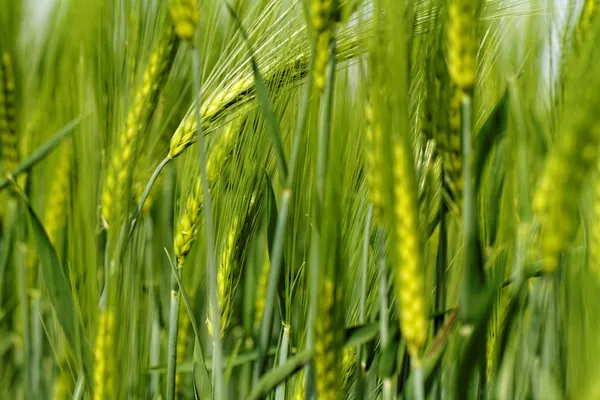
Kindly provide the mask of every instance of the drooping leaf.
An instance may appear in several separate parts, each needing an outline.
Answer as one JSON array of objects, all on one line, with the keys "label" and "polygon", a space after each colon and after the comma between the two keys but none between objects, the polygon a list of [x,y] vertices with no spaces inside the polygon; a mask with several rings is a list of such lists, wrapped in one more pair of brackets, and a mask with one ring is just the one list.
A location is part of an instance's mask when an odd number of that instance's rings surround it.
[{"label": "drooping leaf", "polygon": [[25,196],[21,193],[22,200],[29,213],[32,231],[35,241],[40,262],[42,279],[52,307],[69,345],[74,354],[81,355],[83,369],[88,379],[91,378],[90,350],[88,344],[84,339],[81,329],[83,325],[81,315],[77,311],[70,282],[65,275],[65,271],[51,242],[42,224]]},{"label": "drooping leaf", "polygon": [[[33,152],[19,164],[15,170],[10,172],[11,177],[15,178],[21,174],[28,171],[47,156],[49,154],[60,144],[62,140],[72,133],[73,129],[79,124],[81,118],[76,118],[68,123],[57,133]],[[0,190],[5,189],[11,182],[9,178],[0,179]]]}]

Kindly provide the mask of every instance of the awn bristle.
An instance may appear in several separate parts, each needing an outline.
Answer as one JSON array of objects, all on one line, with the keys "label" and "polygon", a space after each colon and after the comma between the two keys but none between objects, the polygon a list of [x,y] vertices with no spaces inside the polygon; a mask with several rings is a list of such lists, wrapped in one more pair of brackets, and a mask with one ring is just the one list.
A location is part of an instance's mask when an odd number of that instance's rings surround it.
[{"label": "awn bristle", "polygon": [[[254,77],[245,75],[233,80],[233,83],[211,95],[201,105],[202,126],[206,129],[225,115],[229,115],[251,103],[254,98]],[[268,83],[273,85],[273,91],[292,85],[307,76],[309,65],[309,53],[303,50],[300,54],[282,63],[278,60],[261,67],[261,72]],[[169,149],[169,158],[173,159],[182,154],[185,149],[196,141],[197,124],[195,108],[192,108],[188,115],[184,118],[171,138]],[[336,53],[339,62],[352,59],[355,55],[360,45],[355,37],[340,35],[339,47]]]}]

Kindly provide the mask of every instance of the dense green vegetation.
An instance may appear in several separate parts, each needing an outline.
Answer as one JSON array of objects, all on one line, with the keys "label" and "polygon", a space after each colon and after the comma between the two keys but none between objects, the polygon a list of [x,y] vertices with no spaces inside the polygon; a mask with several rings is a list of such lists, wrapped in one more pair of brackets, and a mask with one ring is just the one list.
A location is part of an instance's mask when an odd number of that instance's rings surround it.
[{"label": "dense green vegetation", "polygon": [[474,398],[526,399],[599,398],[600,311],[594,306],[600,295],[600,62],[598,0],[111,0],[0,1],[0,399],[214,398],[219,399],[451,399]]}]

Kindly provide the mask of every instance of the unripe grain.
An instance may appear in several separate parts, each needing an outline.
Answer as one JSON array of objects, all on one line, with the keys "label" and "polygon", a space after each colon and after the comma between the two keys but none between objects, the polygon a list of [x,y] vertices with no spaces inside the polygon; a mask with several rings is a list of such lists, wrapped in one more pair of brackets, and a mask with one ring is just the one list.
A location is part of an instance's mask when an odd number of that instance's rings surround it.
[{"label": "unripe grain", "polygon": [[368,195],[374,211],[375,224],[382,227],[383,221],[383,208],[384,204],[383,197],[383,191],[382,187],[383,183],[384,164],[382,154],[383,138],[381,128],[374,116],[374,111],[369,103],[367,103],[366,110],[366,173],[368,188]]},{"label": "unripe grain", "polygon": [[314,77],[315,85],[322,93],[325,86],[325,72],[330,54],[330,45],[334,32],[334,17],[335,5],[333,0],[312,0],[312,26],[316,36],[315,58],[314,65]]},{"label": "unripe grain", "polygon": [[403,144],[395,140],[392,145],[393,155],[394,197],[395,202],[394,211],[395,232],[397,243],[397,265],[395,273],[396,295],[400,317],[400,328],[411,356],[417,359],[426,339],[427,327],[422,265],[421,258],[420,238],[418,228],[419,224],[413,178],[410,173],[411,157]]},{"label": "unripe grain", "polygon": [[192,41],[198,24],[199,16],[199,0],[169,0],[169,9],[176,33],[182,40]]},{"label": "unripe grain", "polygon": [[5,173],[9,173],[15,170],[20,160],[17,135],[16,130],[15,88],[15,83],[10,54],[6,52],[2,54],[0,69],[0,139],[2,146],[2,160]]},{"label": "unripe grain", "polygon": [[95,362],[94,369],[94,398],[100,400],[113,398],[114,378],[111,362],[114,356],[113,352],[114,340],[114,322],[112,310],[102,310],[98,317],[98,325],[94,349],[94,358]]},{"label": "unripe grain", "polygon": [[449,115],[449,128],[450,130],[448,147],[446,155],[446,164],[447,182],[452,193],[457,212],[460,213],[462,202],[462,195],[463,187],[462,176],[463,164],[462,149],[461,112],[462,98],[464,92],[456,87],[452,87],[452,96],[450,100]]},{"label": "unripe grain", "polygon": [[[178,328],[177,351],[176,349],[177,354],[176,359],[180,362],[184,362],[188,341],[188,332],[190,324],[190,317],[182,306],[183,309],[178,322],[179,326]],[[182,373],[178,369],[176,373],[175,384],[175,391],[179,396],[182,385],[181,387],[182,378],[183,380]]]},{"label": "unripe grain", "polygon": [[452,81],[458,89],[465,91],[471,90],[475,82],[476,70],[477,40],[477,29],[480,7],[479,0],[450,0],[448,7],[447,43],[448,49],[448,66],[450,77]]},{"label": "unripe grain", "polygon": [[339,398],[340,390],[339,391],[340,377],[337,356],[337,346],[335,333],[336,329],[334,325],[334,310],[336,295],[336,285],[331,279],[326,278],[322,285],[319,307],[319,317],[316,322],[315,349],[315,368],[317,377],[316,382],[317,395],[319,399],[328,400],[334,400]]},{"label": "unripe grain", "polygon": [[267,291],[268,281],[270,270],[270,260],[267,252],[260,275],[256,295],[255,310],[254,327],[257,331],[259,330],[264,311]]}]

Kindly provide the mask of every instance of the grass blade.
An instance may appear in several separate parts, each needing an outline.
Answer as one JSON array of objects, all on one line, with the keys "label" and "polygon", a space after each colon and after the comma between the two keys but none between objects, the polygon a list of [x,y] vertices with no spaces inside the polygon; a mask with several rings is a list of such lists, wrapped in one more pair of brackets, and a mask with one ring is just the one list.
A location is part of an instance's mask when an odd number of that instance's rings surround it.
[{"label": "grass blade", "polygon": [[68,343],[74,353],[81,356],[84,372],[88,379],[91,375],[90,358],[90,351],[87,343],[82,338],[80,330],[82,324],[81,315],[77,313],[72,290],[56,251],[49,239],[37,215],[24,195],[22,195],[22,200],[28,210],[33,234],[35,240],[40,261],[42,277],[47,293],[60,325],[64,332]]},{"label": "grass blade", "polygon": [[73,130],[79,123],[81,119],[77,118],[68,123],[58,132],[51,138],[33,152],[24,160],[19,164],[15,170],[10,172],[6,178],[0,180],[0,190],[5,188],[17,177],[21,174],[27,172],[54,150],[61,142],[64,139],[71,134]]},{"label": "grass blade", "polygon": [[301,369],[311,360],[313,355],[309,348],[289,359],[283,364],[275,368],[264,375],[255,386],[254,390],[248,398],[248,400],[257,400],[265,396],[278,385],[286,380]]}]

